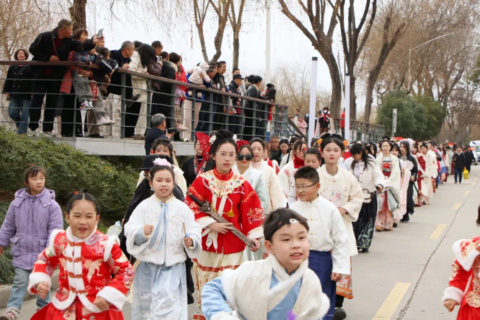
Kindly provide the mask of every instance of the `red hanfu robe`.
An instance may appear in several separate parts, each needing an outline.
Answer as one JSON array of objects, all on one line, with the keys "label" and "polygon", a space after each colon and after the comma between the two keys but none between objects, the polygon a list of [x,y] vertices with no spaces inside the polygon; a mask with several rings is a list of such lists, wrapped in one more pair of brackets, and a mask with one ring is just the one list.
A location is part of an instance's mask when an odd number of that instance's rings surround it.
[{"label": "red hanfu robe", "polygon": [[456,258],[452,266],[452,272],[448,288],[444,291],[443,301],[450,299],[455,301],[460,305],[457,320],[480,320],[480,246],[480,237],[467,240],[459,240],[453,245],[453,249]]},{"label": "red hanfu robe", "polygon": [[[120,248],[117,237],[110,237],[96,231],[87,238],[83,240],[74,237],[69,227],[66,231],[58,230],[52,233],[49,246],[40,254],[30,277],[29,291],[33,294],[37,293],[36,288],[39,283],[46,282],[51,284],[51,276],[58,265],[60,271],[58,287],[51,303],[36,313],[31,319],[38,320],[62,320],[66,319],[77,320],[124,320],[122,308],[134,276],[134,270]],[[109,311],[102,312],[93,304],[97,296],[103,298],[111,304]]]}]

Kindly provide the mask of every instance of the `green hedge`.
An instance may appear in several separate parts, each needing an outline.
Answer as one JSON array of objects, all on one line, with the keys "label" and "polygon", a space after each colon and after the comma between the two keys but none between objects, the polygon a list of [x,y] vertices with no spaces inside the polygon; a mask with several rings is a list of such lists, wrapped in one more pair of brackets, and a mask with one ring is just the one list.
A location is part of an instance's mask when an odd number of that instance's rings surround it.
[{"label": "green hedge", "polygon": [[[0,285],[4,285],[13,283],[13,278],[15,274],[14,266],[13,268],[12,263],[12,257],[10,253],[10,247],[5,247],[2,255],[0,255]],[[9,202],[0,202],[0,225],[3,224],[9,205]]]},{"label": "green hedge", "polygon": [[138,178],[138,173],[134,172],[129,166],[116,167],[107,161],[101,159],[97,156],[88,155],[84,152],[64,144],[57,144],[49,139],[33,140],[27,137],[20,136],[0,126],[0,188],[13,192],[23,187],[23,173],[28,164],[33,163],[47,168],[47,187],[55,191],[57,200],[61,205],[65,205],[70,194],[75,191],[86,189],[98,199],[102,207],[102,219],[110,223],[122,219],[134,192]]}]

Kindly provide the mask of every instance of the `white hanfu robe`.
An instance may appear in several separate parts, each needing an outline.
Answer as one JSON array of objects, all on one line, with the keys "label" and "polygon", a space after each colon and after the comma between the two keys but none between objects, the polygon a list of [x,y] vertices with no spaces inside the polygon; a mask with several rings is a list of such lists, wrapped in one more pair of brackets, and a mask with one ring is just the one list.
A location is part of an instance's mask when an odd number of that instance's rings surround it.
[{"label": "white hanfu robe", "polygon": [[286,319],[290,311],[294,315],[296,320],[317,320],[322,319],[329,309],[330,303],[328,297],[324,294],[319,280],[313,271],[308,268],[308,260],[304,261],[295,272],[289,275],[273,255],[266,259],[254,262],[245,262],[236,270],[225,270],[221,278],[214,279],[205,285],[202,292],[202,310],[207,320],[228,320],[237,319],[260,320],[273,320]]},{"label": "white hanfu robe", "polygon": [[[196,258],[202,251],[201,238],[201,227],[195,222],[193,213],[187,205],[173,197],[163,204],[155,195],[151,197],[143,201],[134,211],[129,221],[125,226],[125,234],[127,238],[127,251],[137,259],[140,263],[137,268],[133,288],[132,319],[141,320],[153,319],[158,320],[188,320],[186,272],[185,262],[188,256],[192,259]],[[143,229],[146,224],[153,225],[154,229],[150,236],[145,236]],[[184,236],[192,238],[194,246],[187,248],[184,244]]]},{"label": "white hanfu robe", "polygon": [[276,174],[273,168],[268,165],[266,161],[262,160],[259,166],[255,166],[251,165],[254,169],[260,170],[263,174],[263,180],[267,187],[270,200],[270,204],[268,210],[263,210],[267,214],[275,209],[286,207],[287,201],[285,196],[281,188],[280,183]]}]

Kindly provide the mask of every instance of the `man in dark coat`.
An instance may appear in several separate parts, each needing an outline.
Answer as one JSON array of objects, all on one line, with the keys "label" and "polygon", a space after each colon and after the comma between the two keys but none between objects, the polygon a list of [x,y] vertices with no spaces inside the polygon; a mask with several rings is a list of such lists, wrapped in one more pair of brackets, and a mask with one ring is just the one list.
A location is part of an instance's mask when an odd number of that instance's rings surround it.
[{"label": "man in dark coat", "polygon": [[[233,98],[232,96],[231,100],[232,102],[232,106],[228,111],[229,116],[228,121],[229,125],[228,130],[234,134],[241,134],[241,111],[242,99],[237,97]],[[230,93],[241,95],[241,91],[240,87],[244,84],[243,83],[244,78],[239,74],[233,75],[233,80],[229,83],[228,88]]]},{"label": "man in dark coat", "polygon": [[461,184],[463,176],[463,172],[466,166],[466,162],[464,153],[462,152],[462,148],[463,147],[459,146],[457,148],[457,152],[453,155],[452,160],[454,164],[454,169],[455,185],[457,182],[457,177],[458,177],[460,185]]},{"label": "man in dark coat", "polygon": [[465,166],[468,172],[470,172],[472,163],[475,162],[475,157],[471,147],[467,146],[465,154]]},{"label": "man in dark coat", "polygon": [[[33,95],[30,107],[30,119],[29,128],[34,132],[39,126],[38,122],[40,118],[43,101],[46,93],[47,93],[46,103],[43,122],[43,133],[49,136],[52,136],[53,125],[61,83],[67,67],[31,66],[32,75],[35,80],[32,87]],[[54,61],[67,61],[71,51],[87,51],[93,49],[98,40],[96,36],[89,40],[82,42],[75,40],[72,35],[73,29],[73,25],[71,21],[62,18],[57,27],[52,31],[41,33],[30,46],[29,50],[33,57],[33,61],[45,62]]]},{"label": "man in dark coat", "polygon": [[[254,113],[257,120],[259,118],[259,114],[258,109],[259,103],[249,100],[245,100],[244,112],[245,118],[245,125],[243,133],[243,139],[249,141],[258,136],[258,130],[255,129],[256,133],[254,136],[254,128],[259,120],[254,121]],[[251,85],[248,88],[246,94],[247,97],[256,98],[258,99],[260,96],[260,92],[259,87],[263,79],[259,76],[253,76]],[[256,112],[253,111],[257,108]]]},{"label": "man in dark coat", "polygon": [[[215,101],[219,104],[216,104],[213,128],[214,131],[218,130],[225,127],[225,117],[227,101],[226,96],[218,94]],[[226,71],[227,66],[225,61],[219,61],[217,64],[217,73],[213,79],[213,80],[217,85],[217,89],[223,92],[228,92],[228,89],[226,85],[224,75]]]}]

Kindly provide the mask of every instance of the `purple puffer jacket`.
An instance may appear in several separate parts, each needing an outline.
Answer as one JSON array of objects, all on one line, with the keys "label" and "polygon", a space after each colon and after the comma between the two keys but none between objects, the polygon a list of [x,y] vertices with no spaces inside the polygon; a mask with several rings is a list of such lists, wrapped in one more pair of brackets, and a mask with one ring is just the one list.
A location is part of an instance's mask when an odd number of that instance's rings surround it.
[{"label": "purple puffer jacket", "polygon": [[26,270],[32,270],[34,262],[36,261],[38,256],[45,248],[48,244],[48,240],[52,231],[56,229],[63,229],[63,221],[61,208],[55,200],[55,191],[45,188],[39,195],[33,196],[28,193],[26,189],[21,189],[16,192],[15,198],[10,205],[6,217],[0,230],[0,247],[6,247],[12,242],[11,252],[13,259],[13,266]]}]

